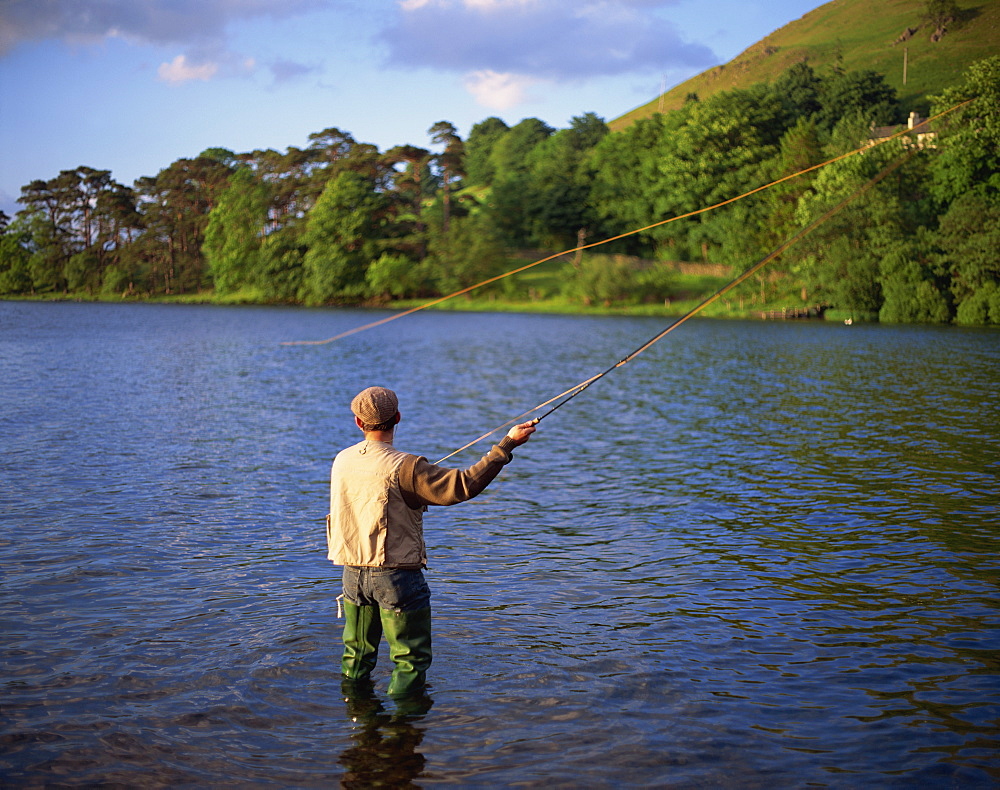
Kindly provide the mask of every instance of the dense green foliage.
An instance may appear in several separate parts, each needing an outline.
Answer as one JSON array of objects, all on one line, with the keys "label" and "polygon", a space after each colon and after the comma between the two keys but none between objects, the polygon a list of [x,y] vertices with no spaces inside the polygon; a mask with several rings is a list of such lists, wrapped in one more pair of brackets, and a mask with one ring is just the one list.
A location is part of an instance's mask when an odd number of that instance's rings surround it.
[{"label": "dense green foliage", "polygon": [[[977,62],[961,82],[934,99],[936,113],[969,101],[934,124],[932,139],[910,135],[845,158],[721,208],[686,216],[860,147],[876,128],[905,121],[894,92],[876,72],[835,70],[821,74],[799,63],[770,84],[713,95],[611,134],[603,120],[589,112],[559,131],[532,117],[510,127],[495,117],[475,125],[464,142],[445,120],[429,129],[430,149],[407,144],[382,152],[333,127],[311,135],[308,148],[238,154],[215,147],[128,187],[114,182],[109,172],[83,167],[25,185],[20,201],[24,207],[9,224],[0,223],[0,294],[145,298],[173,294],[207,293],[218,299],[313,305],[375,303],[448,294],[515,268],[517,255],[573,249],[620,236],[595,252],[565,256],[560,296],[581,304],[660,304],[684,297],[677,275],[681,261],[738,272],[760,259],[903,155],[908,160],[790,248],[737,293],[743,307],[822,305],[857,317],[892,321],[1000,323],[1000,57]],[[525,286],[510,278],[485,288],[500,299],[526,299]]]}]

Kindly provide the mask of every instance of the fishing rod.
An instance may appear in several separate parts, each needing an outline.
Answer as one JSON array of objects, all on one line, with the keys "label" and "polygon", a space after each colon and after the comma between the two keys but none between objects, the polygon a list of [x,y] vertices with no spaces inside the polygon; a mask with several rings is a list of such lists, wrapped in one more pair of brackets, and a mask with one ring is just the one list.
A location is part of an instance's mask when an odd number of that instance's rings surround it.
[{"label": "fishing rod", "polygon": [[475,444],[551,404],[556,403],[549,410],[532,420],[536,425],[572,400],[595,383],[617,369],[625,365],[719,298],[751,277],[788,248],[832,217],[858,197],[866,192],[913,157],[916,151],[912,151],[894,161],[848,196],[817,217],[743,272],[612,366],[514,418],[472,441],[436,462],[440,464]]}]

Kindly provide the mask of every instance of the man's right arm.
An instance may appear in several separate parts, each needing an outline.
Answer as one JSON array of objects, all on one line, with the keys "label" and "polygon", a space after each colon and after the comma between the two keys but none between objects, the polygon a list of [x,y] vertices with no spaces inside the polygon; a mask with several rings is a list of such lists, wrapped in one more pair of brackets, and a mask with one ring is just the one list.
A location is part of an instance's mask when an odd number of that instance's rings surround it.
[{"label": "man's right arm", "polygon": [[431,505],[450,505],[469,500],[479,494],[497,476],[504,465],[512,460],[512,449],[526,442],[535,429],[535,421],[512,427],[507,435],[474,465],[464,470],[451,469],[431,464],[423,457],[417,457],[400,468],[400,485],[405,501],[412,508]]}]

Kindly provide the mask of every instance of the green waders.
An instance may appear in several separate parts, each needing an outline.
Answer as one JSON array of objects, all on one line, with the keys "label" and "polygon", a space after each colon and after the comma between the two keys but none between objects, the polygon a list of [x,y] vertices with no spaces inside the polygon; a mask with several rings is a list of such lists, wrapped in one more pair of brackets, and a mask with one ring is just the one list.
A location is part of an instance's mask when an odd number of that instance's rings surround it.
[{"label": "green waders", "polygon": [[345,619],[343,633],[344,651],[342,661],[342,675],[349,680],[368,680],[371,672],[377,661],[379,644],[382,634],[382,624],[379,614],[379,608],[375,606],[359,606],[344,599],[343,603]]},{"label": "green waders", "polygon": [[431,608],[407,612],[382,609],[376,606],[359,606],[344,599],[345,624],[343,631],[344,651],[342,661],[342,675],[350,681],[367,681],[377,662],[379,641],[385,633],[394,667],[388,690],[390,697],[405,697],[424,691],[426,674],[432,660],[431,641]]},{"label": "green waders", "polygon": [[424,692],[426,672],[432,662],[431,637],[431,609],[427,607],[416,611],[400,612],[380,608],[381,624],[389,644],[391,660],[395,663],[387,694],[391,697],[406,697]]}]

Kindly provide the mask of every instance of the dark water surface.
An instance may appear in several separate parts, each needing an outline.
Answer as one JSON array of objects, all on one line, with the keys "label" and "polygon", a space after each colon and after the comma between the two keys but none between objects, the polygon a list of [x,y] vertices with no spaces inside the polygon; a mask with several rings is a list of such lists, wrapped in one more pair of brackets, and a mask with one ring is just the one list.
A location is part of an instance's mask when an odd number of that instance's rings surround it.
[{"label": "dark water surface", "polygon": [[[329,462],[336,451],[357,439],[347,405],[356,391],[375,382],[398,390],[403,416],[395,444],[434,459],[609,366],[657,332],[664,320],[422,313],[326,346],[281,346],[279,341],[325,338],[383,314],[357,311],[0,302],[0,553],[3,677],[0,783],[9,787],[57,785],[199,786],[732,787],[994,787],[1000,784],[1000,408],[1000,333],[949,328],[692,321],[552,415],[491,488],[475,502],[430,512],[427,526],[436,627],[430,711],[408,716],[383,696],[389,660],[381,658],[375,700],[346,702],[340,691],[336,570],[325,561],[324,528]],[[486,443],[452,461],[472,464]]]}]

